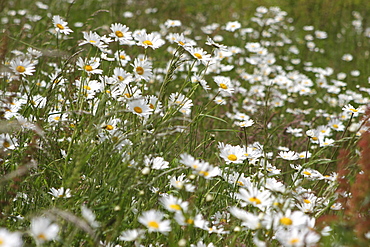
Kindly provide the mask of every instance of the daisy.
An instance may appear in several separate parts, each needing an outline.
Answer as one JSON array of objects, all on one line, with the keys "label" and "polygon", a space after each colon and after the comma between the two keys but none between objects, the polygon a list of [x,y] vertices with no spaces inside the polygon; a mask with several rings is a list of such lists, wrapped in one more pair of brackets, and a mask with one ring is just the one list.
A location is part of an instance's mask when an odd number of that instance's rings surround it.
[{"label": "daisy", "polygon": [[234,88],[229,77],[221,76],[213,76],[214,80],[218,86],[219,88],[219,92],[220,92],[222,96],[231,96],[235,89]]},{"label": "daisy", "polygon": [[55,189],[53,186],[48,193],[50,194],[56,198],[69,198],[71,197],[71,193],[70,189],[66,189],[65,191],[64,187],[58,188],[60,189]]},{"label": "daisy", "polygon": [[152,71],[152,67],[151,63],[147,60],[141,60],[135,57],[134,64],[131,65],[135,68],[134,69],[135,78],[140,80],[142,79],[148,82],[153,75]]},{"label": "daisy", "polygon": [[22,60],[22,58],[18,57],[16,57],[16,58],[10,61],[10,67],[14,72],[15,74],[20,75],[33,75],[33,72],[35,72],[35,67],[33,63],[30,60],[26,59]]},{"label": "daisy", "polygon": [[260,217],[257,215],[255,215],[246,211],[233,206],[229,209],[229,210],[232,215],[237,218],[241,220],[242,220],[242,226],[244,226],[248,228],[248,229],[255,230],[261,228],[262,224],[261,226]]},{"label": "daisy", "polygon": [[149,47],[153,49],[153,50],[158,48],[163,45],[165,43],[163,39],[161,39],[160,35],[153,33],[148,34],[145,32],[141,32],[143,33],[137,33],[135,36],[135,40],[139,41],[138,42],[137,45],[139,46],[143,46],[145,49]]},{"label": "daisy", "polygon": [[207,42],[205,44],[219,49],[223,51],[229,52],[228,51],[228,50],[227,46],[217,43],[209,37],[207,37]]},{"label": "daisy", "polygon": [[291,209],[289,209],[284,213],[277,213],[274,217],[274,222],[275,228],[279,226],[288,227],[295,227],[307,225],[308,221],[309,223],[309,218],[304,212],[300,211],[293,211],[292,213]]},{"label": "daisy", "polygon": [[163,24],[168,28],[173,27],[177,27],[182,25],[181,21],[179,20],[173,20],[169,19]]},{"label": "daisy", "polygon": [[162,220],[163,216],[164,216],[162,212],[153,209],[148,211],[143,212],[143,213],[138,219],[139,222],[147,227],[149,232],[160,232],[165,234],[170,231],[171,231],[170,221],[168,220]]},{"label": "daisy", "polygon": [[358,115],[363,113],[365,112],[363,108],[360,107],[358,108],[353,107],[351,104],[349,104],[345,105],[342,109],[345,113],[351,114],[354,116],[352,117],[357,117]]},{"label": "daisy", "polygon": [[147,102],[148,100],[149,106],[152,110],[153,109],[154,112],[157,113],[161,112],[162,108],[162,103],[159,101],[157,96],[151,95],[147,95],[146,98]]},{"label": "daisy", "polygon": [[226,23],[225,30],[228,31],[233,32],[241,27],[241,24],[237,21],[232,21],[234,22],[230,22]]},{"label": "daisy", "polygon": [[209,54],[201,48],[190,47],[186,47],[186,50],[195,58],[199,61],[203,63],[205,65],[212,59],[210,54]]},{"label": "daisy", "polygon": [[164,208],[166,208],[168,211],[177,213],[180,212],[186,212],[188,207],[188,203],[187,201],[183,201],[179,198],[172,196],[174,195],[168,195],[170,196],[165,196],[159,199]]},{"label": "daisy", "polygon": [[242,128],[246,128],[252,126],[254,123],[254,121],[250,119],[245,121],[239,122],[235,122],[236,125]]},{"label": "daisy", "polygon": [[220,151],[220,157],[224,159],[226,162],[226,164],[230,164],[231,163],[235,164],[239,164],[243,163],[247,156],[245,156],[245,149],[239,146],[234,146],[227,144],[225,145],[224,143],[220,142],[219,141],[218,147]]},{"label": "daisy", "polygon": [[4,228],[0,228],[0,246],[7,247],[19,247],[23,246],[23,242],[21,233],[17,232],[11,232]]},{"label": "daisy", "polygon": [[191,107],[193,106],[192,100],[188,98],[184,95],[179,93],[172,93],[169,97],[169,102],[173,105],[177,106],[179,111],[185,115],[189,115],[191,111]]},{"label": "daisy", "polygon": [[123,231],[119,237],[119,240],[124,241],[134,241],[143,237],[144,237],[144,230],[140,229],[132,229],[134,230],[129,230]]},{"label": "daisy", "polygon": [[293,151],[283,151],[279,152],[279,155],[282,159],[287,160],[295,160],[299,159],[299,157],[297,153]]},{"label": "daisy", "polygon": [[191,42],[189,39],[185,38],[183,33],[180,34],[176,33],[174,34],[173,35],[173,41],[179,45],[179,46],[186,47],[192,47],[190,46],[195,45],[195,42]]},{"label": "daisy", "polygon": [[38,245],[43,243],[47,241],[50,241],[56,239],[59,231],[59,226],[56,224],[51,222],[51,220],[47,218],[43,217],[39,217],[37,218],[33,218],[31,221],[30,229],[31,233],[35,240]]},{"label": "daisy", "polygon": [[116,61],[118,61],[121,66],[121,67],[125,67],[128,62],[131,61],[131,57],[129,55],[125,54],[127,53],[123,50],[119,51],[116,51],[114,54],[114,58],[115,56]]},{"label": "daisy", "polygon": [[123,69],[119,67],[116,67],[113,72],[113,76],[111,76],[115,79],[117,83],[121,83],[122,85],[126,85],[133,81],[133,78],[131,74],[127,72]]},{"label": "daisy", "polygon": [[113,38],[114,38],[115,41],[119,41],[120,45],[123,45],[128,44],[133,40],[132,36],[132,32],[128,32],[129,28],[125,25],[118,23],[113,23],[115,24],[111,24],[110,28],[112,32],[112,33],[108,35]]},{"label": "daisy", "polygon": [[136,115],[146,118],[151,114],[152,114],[153,111],[147,103],[145,99],[134,99],[129,101],[128,100],[127,106],[130,111]]},{"label": "daisy", "polygon": [[68,23],[64,21],[63,20],[59,15],[54,15],[52,19],[53,19],[53,24],[57,33],[62,33],[66,35],[67,35],[73,32],[68,26]]},{"label": "daisy", "polygon": [[80,43],[79,46],[85,45],[86,44],[90,44],[94,46],[99,48],[101,50],[107,49],[108,45],[104,43],[101,39],[101,35],[100,37],[96,32],[91,32],[91,31],[89,32],[83,32],[83,35],[85,40]]},{"label": "daisy", "polygon": [[262,210],[264,210],[264,209],[272,204],[273,198],[272,194],[267,190],[262,189],[260,190],[254,187],[251,187],[247,189],[247,190],[243,188],[240,189],[238,194],[236,194],[237,198],[243,200],[244,202],[240,205],[245,206],[249,204],[250,204]]},{"label": "daisy", "polygon": [[79,70],[81,70],[85,71],[88,75],[95,74],[102,74],[103,70],[97,68],[100,66],[100,58],[93,58],[89,60],[91,61],[85,61],[80,57],[79,57],[76,63],[77,66],[79,66]]},{"label": "daisy", "polygon": [[308,228],[292,228],[294,229],[282,230],[284,229],[277,231],[275,235],[278,240],[283,246],[292,247],[310,247],[317,246],[318,241],[320,240],[320,236],[315,232],[311,230]]}]

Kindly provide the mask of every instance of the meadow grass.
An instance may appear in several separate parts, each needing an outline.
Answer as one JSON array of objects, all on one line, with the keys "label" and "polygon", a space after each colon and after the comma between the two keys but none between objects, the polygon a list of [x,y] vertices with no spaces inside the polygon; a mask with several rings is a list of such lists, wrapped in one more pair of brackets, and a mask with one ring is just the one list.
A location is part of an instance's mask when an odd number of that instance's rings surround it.
[{"label": "meadow grass", "polygon": [[8,0],[0,4],[1,31],[0,38],[1,121],[0,126],[0,246],[341,246],[366,246],[370,238],[370,168],[368,164],[369,138],[369,84],[370,80],[369,51],[370,27],[368,17],[370,6],[364,1],[272,1],[162,1],[52,1],[46,4],[34,1]]}]

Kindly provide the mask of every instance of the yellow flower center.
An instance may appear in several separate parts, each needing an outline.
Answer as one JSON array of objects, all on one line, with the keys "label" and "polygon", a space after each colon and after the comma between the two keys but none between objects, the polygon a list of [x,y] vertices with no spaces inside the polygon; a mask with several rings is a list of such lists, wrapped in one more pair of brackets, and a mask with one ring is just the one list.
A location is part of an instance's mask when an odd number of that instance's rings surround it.
[{"label": "yellow flower center", "polygon": [[4,141],[3,144],[4,149],[5,148],[9,148],[10,147],[10,143],[8,141]]},{"label": "yellow flower center", "polygon": [[92,40],[88,41],[91,43],[96,43],[96,41]]},{"label": "yellow flower center", "polygon": [[19,73],[22,73],[26,71],[24,70],[26,70],[24,66],[17,66],[16,69]]},{"label": "yellow flower center", "polygon": [[179,44],[183,46],[185,45],[185,43],[181,41],[179,41]]},{"label": "yellow flower center", "polygon": [[122,59],[125,59],[125,56],[124,55],[120,55],[121,60]]},{"label": "yellow flower center", "polygon": [[55,117],[53,119],[57,121],[61,120],[60,119],[60,116]]},{"label": "yellow flower center", "polygon": [[111,125],[106,125],[105,128],[107,130],[112,130],[115,128]]},{"label": "yellow flower center", "polygon": [[202,59],[202,55],[198,53],[195,53],[193,54],[196,58],[201,59]]},{"label": "yellow flower center", "polygon": [[237,184],[241,186],[244,186],[244,183],[240,181],[237,181]]},{"label": "yellow flower center", "polygon": [[250,199],[249,197],[249,201],[252,203],[259,204],[261,204],[261,200],[259,200],[259,199],[255,197],[251,197]]},{"label": "yellow flower center", "polygon": [[358,110],[353,108],[350,108],[352,109],[348,109],[353,112],[358,112]]},{"label": "yellow flower center", "polygon": [[115,30],[115,35],[120,38],[124,36],[122,32],[118,30],[116,32]]},{"label": "yellow flower center", "polygon": [[155,108],[153,104],[150,103],[149,106],[152,110],[153,109]]},{"label": "yellow flower center", "polygon": [[280,223],[284,225],[292,225],[292,223],[293,223],[291,219],[287,217],[284,217],[280,219]]},{"label": "yellow flower center", "polygon": [[92,71],[93,70],[92,66],[88,65],[85,65],[84,69],[87,71]]},{"label": "yellow flower center", "polygon": [[227,89],[228,89],[227,85],[223,83],[219,83],[221,84],[219,85],[221,88],[226,90]]},{"label": "yellow flower center", "polygon": [[177,204],[171,204],[169,207],[174,210],[178,211],[181,210],[181,206]]},{"label": "yellow flower center", "polygon": [[142,75],[144,74],[144,68],[139,66],[136,68],[136,70],[137,74]]},{"label": "yellow flower center", "polygon": [[88,90],[91,90],[91,87],[87,85],[86,86],[85,84],[84,89]]},{"label": "yellow flower center", "polygon": [[194,220],[192,219],[187,219],[186,222],[188,224],[194,224]]},{"label": "yellow flower center", "polygon": [[303,201],[308,204],[312,202],[311,201],[307,199],[304,199]]},{"label": "yellow flower center", "polygon": [[294,244],[299,242],[299,239],[298,238],[294,238],[289,241],[290,244]]},{"label": "yellow flower center", "polygon": [[132,95],[128,93],[123,94],[128,98],[131,98]]},{"label": "yellow flower center", "polygon": [[203,177],[207,177],[209,174],[209,172],[207,171],[200,171],[199,174],[205,176]]},{"label": "yellow flower center", "polygon": [[318,137],[312,137],[312,140],[317,141],[318,139]]},{"label": "yellow flower center", "polygon": [[312,174],[311,173],[307,171],[304,171],[303,174],[308,175],[308,176]]},{"label": "yellow flower center", "polygon": [[47,240],[46,236],[44,236],[46,235],[42,233],[37,236],[38,239]]},{"label": "yellow flower center", "polygon": [[142,42],[144,43],[143,44],[150,46],[154,45],[153,44],[151,41],[147,40],[146,40]]},{"label": "yellow flower center", "polygon": [[142,108],[141,108],[137,106],[135,108],[134,106],[134,110],[136,113],[140,113],[139,114],[143,112]]},{"label": "yellow flower center", "polygon": [[58,23],[57,25],[56,23],[57,28],[61,29],[59,30],[64,30],[65,29],[64,26]]},{"label": "yellow flower center", "polygon": [[125,79],[121,76],[116,77],[121,81],[123,81]]},{"label": "yellow flower center", "polygon": [[338,128],[340,127],[336,124],[333,124],[332,127],[334,128]]},{"label": "yellow flower center", "polygon": [[148,227],[158,229],[159,228],[159,224],[155,221],[151,221],[149,222],[148,223]]},{"label": "yellow flower center", "polygon": [[227,158],[232,161],[236,161],[237,160],[237,156],[233,154],[230,154],[230,156],[229,154]]}]

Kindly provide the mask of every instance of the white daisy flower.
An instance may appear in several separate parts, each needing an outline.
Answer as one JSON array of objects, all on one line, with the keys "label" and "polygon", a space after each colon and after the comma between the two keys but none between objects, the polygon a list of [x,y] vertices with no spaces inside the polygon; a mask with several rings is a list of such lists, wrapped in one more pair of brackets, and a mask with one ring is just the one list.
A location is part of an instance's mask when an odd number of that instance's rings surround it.
[{"label": "white daisy flower", "polygon": [[153,210],[145,211],[138,219],[138,221],[142,224],[147,227],[149,232],[160,232],[165,234],[170,231],[171,231],[170,221],[168,220],[162,220],[164,216],[162,212],[152,209]]}]

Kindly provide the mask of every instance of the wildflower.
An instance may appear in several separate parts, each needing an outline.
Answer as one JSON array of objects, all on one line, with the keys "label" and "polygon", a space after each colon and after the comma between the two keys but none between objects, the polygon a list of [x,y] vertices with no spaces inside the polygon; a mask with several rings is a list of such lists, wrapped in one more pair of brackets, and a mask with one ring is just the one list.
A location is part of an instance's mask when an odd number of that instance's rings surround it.
[{"label": "wildflower", "polygon": [[302,170],[301,175],[302,175],[307,178],[311,180],[320,179],[324,178],[323,177],[323,175],[319,172],[316,170],[309,168],[307,168]]},{"label": "wildflower", "polygon": [[123,69],[119,67],[116,67],[113,72],[113,77],[116,81],[117,83],[121,83],[122,85],[126,85],[133,81],[132,75],[131,74],[127,72]]},{"label": "wildflower", "polygon": [[121,66],[121,67],[125,67],[128,62],[131,61],[131,57],[129,55],[125,54],[127,53],[123,50],[119,51],[116,51],[114,55],[115,59],[117,60],[115,61],[118,61]]},{"label": "wildflower", "polygon": [[118,23],[114,23],[116,24],[111,24],[110,28],[112,32],[112,33],[108,35],[113,38],[114,38],[115,41],[120,41],[118,42],[122,45],[128,44],[133,40],[132,36],[132,32],[129,32],[129,28],[125,25]]},{"label": "wildflower", "polygon": [[226,102],[222,97],[218,96],[214,99],[214,102],[219,105],[225,105],[226,103]]},{"label": "wildflower", "polygon": [[147,102],[148,100],[149,106],[152,110],[153,109],[154,112],[157,113],[161,112],[162,104],[158,99],[158,97],[153,95],[148,95],[147,97],[146,95]]},{"label": "wildflower", "polygon": [[18,247],[23,246],[22,236],[21,233],[17,232],[11,232],[4,228],[0,228],[0,246],[5,247]]},{"label": "wildflower", "polygon": [[341,109],[346,113],[354,114],[353,115],[353,117],[357,117],[358,115],[363,113],[365,112],[363,108],[362,107],[356,108],[351,105],[352,104],[348,104],[346,105]]},{"label": "wildflower", "polygon": [[257,216],[244,210],[240,209],[236,207],[231,207],[229,210],[232,215],[237,218],[241,220],[242,220],[242,226],[244,226],[248,228],[248,229],[255,230],[262,227],[261,226],[260,218]]},{"label": "wildflower", "polygon": [[225,145],[224,143],[220,142],[218,146],[218,147],[220,151],[220,157],[224,159],[226,162],[226,164],[234,163],[235,164],[240,164],[248,157],[246,156],[245,155],[245,149],[239,146],[232,146],[228,144]]},{"label": "wildflower", "polygon": [[286,130],[287,133],[291,133],[292,134],[296,137],[301,137],[302,135],[302,129],[300,128],[293,128],[289,126]]},{"label": "wildflower", "polygon": [[219,92],[220,92],[222,96],[231,96],[235,89],[234,88],[229,77],[221,76],[213,76],[214,80],[218,86],[219,88]]},{"label": "wildflower", "polygon": [[136,79],[142,79],[146,81],[149,81],[153,74],[152,71],[152,67],[151,63],[147,60],[141,60],[135,57],[134,64],[131,65],[134,67],[134,72]]},{"label": "wildflower", "polygon": [[175,176],[170,178],[170,186],[177,188],[175,189],[180,189],[180,190],[184,188],[185,186],[185,190],[189,192],[194,192],[195,190],[195,186],[190,183],[190,180],[185,178],[185,174],[182,174],[176,178]]},{"label": "wildflower", "polygon": [[292,247],[304,247],[302,246],[310,247],[317,246],[318,241],[320,240],[320,236],[315,232],[311,230],[308,228],[292,228],[294,229],[284,230],[279,230],[275,235],[276,237],[283,246]]},{"label": "wildflower", "polygon": [[73,32],[68,26],[68,23],[64,21],[63,20],[59,15],[54,15],[52,19],[53,19],[53,24],[57,33],[62,33],[66,35],[68,35]]},{"label": "wildflower", "polygon": [[202,78],[202,77],[195,74],[195,76],[194,74],[191,78],[192,83],[199,83],[202,87],[203,89],[207,91],[211,89],[208,85],[206,81],[203,79]]},{"label": "wildflower", "polygon": [[163,213],[159,211],[153,209],[148,211],[143,212],[143,213],[138,219],[139,222],[147,227],[149,232],[160,232],[165,234],[170,231],[171,231],[170,222],[169,220],[162,220],[163,216]]},{"label": "wildflower", "polygon": [[281,151],[280,153],[279,151],[279,156],[285,160],[297,160],[299,157],[297,153],[293,151]]},{"label": "wildflower", "polygon": [[96,32],[91,32],[91,31],[89,32],[83,32],[83,35],[85,40],[80,43],[79,46],[85,45],[86,44],[90,44],[102,50],[106,49],[109,46],[103,42],[101,38]]},{"label": "wildflower", "polygon": [[217,43],[209,37],[207,37],[207,42],[205,44],[219,49],[224,51],[228,51],[227,46],[220,44]]},{"label": "wildflower", "polygon": [[136,115],[147,118],[153,111],[147,103],[145,99],[134,99],[129,101],[128,100],[127,106],[130,111]]},{"label": "wildflower", "polygon": [[129,230],[123,231],[119,237],[119,240],[124,241],[134,241],[143,237],[144,233],[144,230],[140,229],[132,229],[134,230]]},{"label": "wildflower", "polygon": [[185,38],[183,33],[180,34],[176,33],[173,36],[173,41],[179,45],[180,46],[188,48],[192,46],[193,45],[195,45],[194,42],[193,42],[189,39]]},{"label": "wildflower", "polygon": [[91,227],[95,228],[99,227],[100,223],[96,221],[96,217],[93,211],[85,206],[86,205],[82,205],[81,208],[81,212],[84,219],[89,223]]},{"label": "wildflower", "polygon": [[237,21],[234,21],[226,23],[225,30],[228,31],[233,32],[241,27],[241,24]]},{"label": "wildflower", "polygon": [[342,60],[347,62],[352,61],[353,57],[351,54],[345,54],[342,56]]},{"label": "wildflower", "polygon": [[189,115],[191,111],[191,107],[193,106],[192,100],[188,98],[184,95],[179,93],[172,93],[169,97],[169,102],[174,105],[178,107],[178,111],[179,111],[185,115]]},{"label": "wildflower", "polygon": [[47,218],[43,217],[39,217],[37,218],[33,218],[31,222],[30,228],[31,234],[34,238],[37,244],[41,244],[47,241],[50,241],[56,239],[59,231],[59,226],[56,224],[51,222],[51,220]]},{"label": "wildflower", "polygon": [[170,196],[165,196],[161,198],[160,199],[161,204],[169,211],[172,212],[182,212],[182,211],[186,212],[188,207],[188,202],[182,200],[173,196],[174,195],[168,195]]},{"label": "wildflower", "polygon": [[33,63],[30,60],[26,59],[22,60],[22,58],[18,57],[16,57],[16,58],[10,61],[10,67],[14,72],[17,75],[33,75],[33,72],[35,72],[35,67]]},{"label": "wildflower", "polygon": [[70,189],[68,189],[64,190],[64,187],[58,188],[60,189],[55,189],[53,186],[48,193],[55,197],[56,198],[70,198],[71,196]]},{"label": "wildflower", "polygon": [[85,71],[88,75],[95,74],[102,74],[103,70],[97,68],[100,66],[100,58],[93,58],[89,60],[91,61],[85,61],[80,57],[79,57],[76,63],[77,66],[79,66],[79,70],[81,70]]},{"label": "wildflower", "polygon": [[210,54],[209,54],[201,48],[189,47],[186,48],[191,55],[199,61],[203,63],[205,65],[212,59]]},{"label": "wildflower", "polygon": [[254,123],[255,122],[251,119],[248,120],[240,122],[235,122],[236,125],[242,128],[246,128],[252,126]]},{"label": "wildflower", "polygon": [[168,28],[173,27],[177,27],[182,25],[180,20],[173,20],[169,19],[163,24]]},{"label": "wildflower", "polygon": [[272,201],[272,197],[271,193],[267,190],[262,189],[260,190],[254,187],[251,187],[247,190],[243,188],[240,189],[238,195],[237,193],[237,198],[242,200],[245,202],[241,204],[245,206],[245,205],[250,204],[261,209],[262,210],[267,207],[271,205]]},{"label": "wildflower", "polygon": [[144,161],[144,162],[147,166],[150,165],[151,165],[151,168],[157,170],[161,170],[169,168],[169,162],[164,160],[162,157],[158,157],[152,158],[146,157]]},{"label": "wildflower", "polygon": [[143,46],[145,49],[149,47],[153,49],[153,50],[158,48],[163,45],[165,43],[163,39],[161,39],[160,35],[153,33],[148,34],[144,32],[140,33],[136,33],[135,38],[138,42],[137,45],[139,46]]}]

